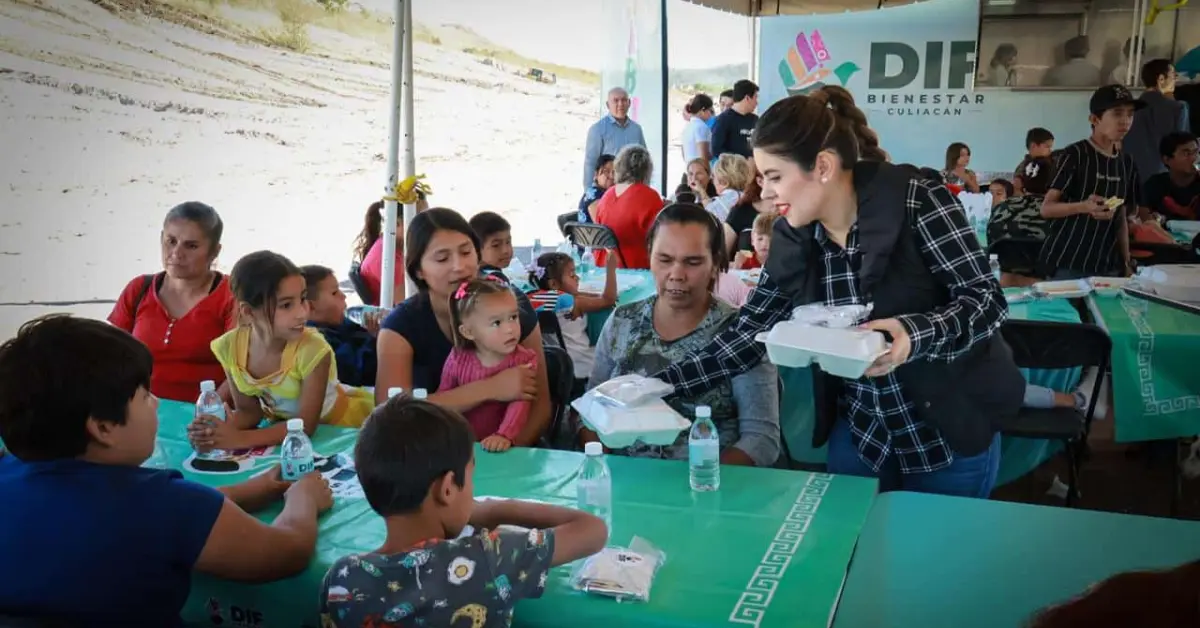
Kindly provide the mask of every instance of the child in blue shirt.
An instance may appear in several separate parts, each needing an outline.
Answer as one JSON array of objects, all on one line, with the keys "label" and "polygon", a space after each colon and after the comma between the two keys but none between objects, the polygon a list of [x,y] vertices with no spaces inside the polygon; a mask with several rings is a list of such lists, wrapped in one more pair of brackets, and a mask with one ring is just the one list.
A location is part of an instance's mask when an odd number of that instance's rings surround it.
[{"label": "child in blue shirt", "polygon": [[[367,502],[386,522],[387,536],[383,546],[372,552],[344,557],[333,564],[320,587],[320,609],[323,626],[350,628],[368,625],[427,626],[454,626],[460,622],[476,626],[509,626],[517,600],[542,596],[550,568],[593,554],[605,546],[608,531],[602,521],[585,513],[548,505],[504,500],[474,501],[474,438],[467,420],[451,410],[399,395],[379,407],[365,423],[354,451],[357,471]],[[500,530],[500,526],[522,526],[520,531]]]},{"label": "child in blue shirt", "polygon": [[349,386],[360,387],[373,387],[376,381],[377,367],[376,338],[381,317],[368,317],[365,328],[346,318],[346,295],[341,291],[338,280],[331,269],[317,265],[310,265],[300,268],[307,285],[307,299],[311,305],[307,325],[319,330],[333,349],[339,381]]}]

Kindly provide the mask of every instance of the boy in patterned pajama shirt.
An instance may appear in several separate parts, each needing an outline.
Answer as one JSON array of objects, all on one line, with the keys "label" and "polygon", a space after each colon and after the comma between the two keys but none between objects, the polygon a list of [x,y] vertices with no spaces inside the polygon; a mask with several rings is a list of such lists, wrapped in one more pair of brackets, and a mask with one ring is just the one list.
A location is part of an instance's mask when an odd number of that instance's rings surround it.
[{"label": "boy in patterned pajama shirt", "polygon": [[605,546],[608,531],[600,519],[571,509],[509,500],[491,500],[476,504],[473,495],[474,441],[469,424],[461,415],[426,402],[397,397],[376,409],[363,427],[355,451],[357,472],[368,504],[386,521],[387,535],[383,546],[374,552],[344,557],[333,563],[320,588],[320,610],[323,627],[446,626],[486,627],[510,625],[516,601],[539,597],[545,589],[549,568],[593,554]]}]

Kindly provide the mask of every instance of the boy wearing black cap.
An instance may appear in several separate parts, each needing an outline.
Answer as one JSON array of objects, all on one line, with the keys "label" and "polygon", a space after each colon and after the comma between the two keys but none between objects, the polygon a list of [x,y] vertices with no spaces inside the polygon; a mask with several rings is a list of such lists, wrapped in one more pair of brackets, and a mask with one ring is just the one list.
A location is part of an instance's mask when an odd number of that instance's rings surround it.
[{"label": "boy wearing black cap", "polygon": [[1055,174],[1042,206],[1042,216],[1048,219],[1048,233],[1040,255],[1040,265],[1055,279],[1074,279],[1092,276],[1128,276],[1130,272],[1129,241],[1127,211],[1138,209],[1143,203],[1136,166],[1130,156],[1120,151],[1120,145],[1132,124],[1134,111],[1146,105],[1122,85],[1109,85],[1097,89],[1091,97],[1089,119],[1093,129],[1091,137],[1065,147],[1056,162]]}]

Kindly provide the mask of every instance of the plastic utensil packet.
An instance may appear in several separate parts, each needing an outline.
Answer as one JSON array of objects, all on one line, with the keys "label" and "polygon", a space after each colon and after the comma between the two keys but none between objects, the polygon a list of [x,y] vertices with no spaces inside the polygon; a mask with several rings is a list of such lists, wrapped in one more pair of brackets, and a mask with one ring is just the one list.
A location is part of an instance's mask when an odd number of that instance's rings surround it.
[{"label": "plastic utensil packet", "polygon": [[873,308],[873,304],[841,306],[828,306],[820,304],[811,304],[798,307],[793,310],[792,320],[804,324],[834,328],[846,328],[855,326],[866,320]]},{"label": "plastic utensil packet", "polygon": [[611,379],[595,387],[592,391],[600,402],[620,407],[627,408],[639,405],[649,400],[660,399],[674,392],[673,386],[661,380],[637,374],[626,374]]},{"label": "plastic utensil packet", "polygon": [[575,589],[584,592],[614,598],[618,601],[630,601],[645,602],[649,600],[652,585],[658,570],[666,559],[666,554],[641,537],[634,536],[628,548],[616,547],[606,547],[598,553],[582,561],[573,572],[570,581]]}]

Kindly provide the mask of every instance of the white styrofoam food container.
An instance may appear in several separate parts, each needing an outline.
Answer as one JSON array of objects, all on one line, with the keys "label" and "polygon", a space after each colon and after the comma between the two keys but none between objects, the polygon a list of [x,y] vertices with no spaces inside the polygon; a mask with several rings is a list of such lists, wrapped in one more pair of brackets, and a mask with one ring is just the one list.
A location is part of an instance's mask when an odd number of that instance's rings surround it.
[{"label": "white styrofoam food container", "polygon": [[1092,286],[1087,279],[1080,279],[1076,280],[1046,281],[1034,283],[1032,287],[1034,291],[1049,297],[1072,298],[1080,298],[1088,295],[1092,290]]},{"label": "white styrofoam food container", "polygon": [[1162,297],[1178,301],[1191,302],[1200,302],[1200,265],[1194,264],[1173,264],[1139,268],[1136,278],[1136,283],[1153,290],[1154,293]]},{"label": "white styrofoam food container", "polygon": [[680,432],[691,427],[691,423],[660,398],[643,402],[635,407],[620,407],[604,402],[590,392],[571,402],[586,426],[596,432],[601,442],[606,446],[613,449],[626,448],[639,441],[650,445],[669,446],[675,443]]},{"label": "white styrofoam food container", "polygon": [[792,321],[785,321],[775,325],[770,331],[758,335],[755,340],[765,343],[770,361],[777,366],[796,367],[808,367],[815,361],[826,373],[849,379],[859,379],[874,361],[889,350],[884,336],[879,332],[857,328],[832,328],[808,325]]}]

